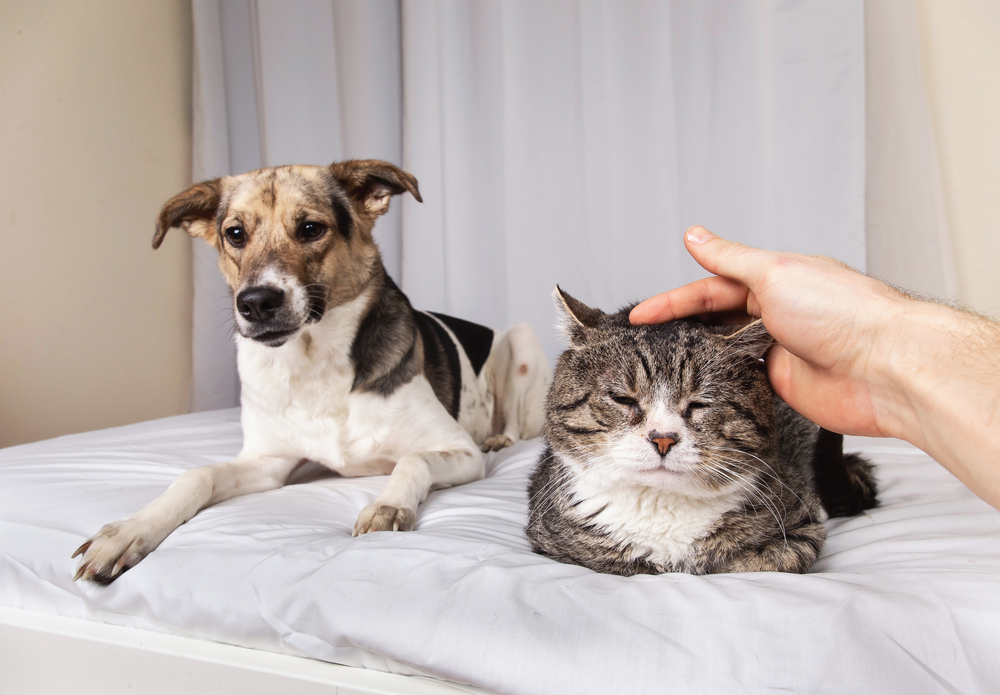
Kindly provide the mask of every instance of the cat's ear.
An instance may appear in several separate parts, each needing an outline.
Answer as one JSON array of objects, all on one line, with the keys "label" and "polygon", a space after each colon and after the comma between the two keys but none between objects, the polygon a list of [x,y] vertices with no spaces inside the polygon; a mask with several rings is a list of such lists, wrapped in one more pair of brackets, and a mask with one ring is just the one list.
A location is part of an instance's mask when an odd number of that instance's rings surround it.
[{"label": "cat's ear", "polygon": [[745,354],[756,360],[761,360],[775,341],[764,326],[763,321],[758,319],[726,337],[726,340],[731,342],[731,349],[740,354]]},{"label": "cat's ear", "polygon": [[589,307],[565,292],[557,285],[554,291],[555,300],[563,315],[563,320],[562,324],[573,346],[578,346],[586,343],[589,332],[597,327],[607,315],[601,310]]}]

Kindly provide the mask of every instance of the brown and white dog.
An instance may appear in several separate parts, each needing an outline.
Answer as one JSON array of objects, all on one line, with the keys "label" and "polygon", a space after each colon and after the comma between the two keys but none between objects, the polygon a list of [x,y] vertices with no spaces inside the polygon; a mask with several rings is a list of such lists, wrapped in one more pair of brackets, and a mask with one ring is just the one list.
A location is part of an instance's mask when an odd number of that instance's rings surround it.
[{"label": "brown and white dog", "polygon": [[152,247],[158,248],[169,228],[179,226],[219,250],[219,265],[233,294],[242,406],[243,449],[232,461],[186,470],[162,495],[134,515],[105,526],[72,555],[82,555],[75,578],[109,582],[140,561],[168,535],[202,509],[232,497],[281,487],[298,464],[314,460],[345,476],[392,474],[374,503],[361,510],[353,535],[386,530],[411,530],[415,524],[417,507],[430,490],[474,481],[485,475],[483,451],[494,450],[541,433],[544,396],[551,378],[548,363],[532,329],[521,323],[501,333],[459,319],[416,311],[387,274],[371,232],[377,218],[388,210],[391,195],[408,192],[421,201],[415,177],[386,162],[368,160],[338,162],[330,166],[284,166],[199,183],[168,201],[160,213]]}]

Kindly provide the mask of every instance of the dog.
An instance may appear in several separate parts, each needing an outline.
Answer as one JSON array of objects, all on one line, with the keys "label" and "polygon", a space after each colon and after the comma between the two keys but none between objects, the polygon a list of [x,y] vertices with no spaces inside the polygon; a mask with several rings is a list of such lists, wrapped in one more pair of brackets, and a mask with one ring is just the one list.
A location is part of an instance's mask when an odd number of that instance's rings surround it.
[{"label": "dog", "polygon": [[232,293],[241,382],[243,450],[231,461],[190,469],[178,477],[161,496],[133,515],[103,527],[72,554],[82,556],[74,578],[109,583],[153,551],[171,532],[204,508],[232,497],[279,488],[298,465],[313,460],[345,476],[390,475],[384,490],[358,516],[352,535],[414,529],[418,505],[431,490],[476,481],[485,475],[484,453],[541,434],[544,397],[551,379],[549,364],[531,327],[519,323],[500,333],[464,320],[415,310],[385,270],[371,231],[377,219],[388,210],[391,196],[407,192],[422,203],[416,178],[389,163],[376,160],[351,160],[325,166],[282,166],[198,183],[168,201],[159,214],[152,247],[158,248],[170,228],[179,227],[211,244],[219,253],[219,266]]}]

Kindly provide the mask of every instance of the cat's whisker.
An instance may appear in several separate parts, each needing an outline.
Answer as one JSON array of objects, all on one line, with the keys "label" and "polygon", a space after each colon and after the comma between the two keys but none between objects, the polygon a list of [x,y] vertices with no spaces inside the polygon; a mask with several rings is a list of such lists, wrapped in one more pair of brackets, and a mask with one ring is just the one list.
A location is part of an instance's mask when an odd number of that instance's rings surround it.
[{"label": "cat's whisker", "polygon": [[[776,509],[772,509],[765,498],[761,497],[759,491],[755,490],[752,485],[738,479],[731,479],[730,484],[742,495],[744,502],[744,513],[749,503],[749,507],[759,521],[759,507],[763,506],[783,530],[783,524],[777,513]],[[756,500],[757,504],[752,503]]]},{"label": "cat's whisker", "polygon": [[[754,487],[755,499],[759,500],[771,513],[777,523],[782,534],[783,541],[782,550],[782,556],[787,551],[788,547],[787,527],[788,511],[781,496],[770,496],[765,492]],[[781,503],[782,511],[781,517],[778,515],[777,503]],[[746,477],[746,476],[730,469],[729,473]],[[737,463],[745,464],[746,462],[734,461]],[[757,472],[763,472],[758,469],[753,469]],[[781,485],[781,480],[776,478]],[[808,511],[809,510],[803,506]]]},{"label": "cat's whisker", "polygon": [[[809,507],[795,491],[783,481],[771,465],[762,459],[748,452],[721,447],[705,447],[708,449],[737,453],[751,457],[766,467],[775,480],[783,487],[788,490],[805,509],[809,517],[811,523],[815,522],[809,510]],[[745,462],[738,462],[744,465],[751,465]]]},{"label": "cat's whisker", "polygon": [[[538,490],[533,494],[529,496],[529,506],[534,502],[538,512],[538,505],[542,500],[546,500],[554,491],[559,489],[567,481],[564,479],[575,475],[571,472],[567,471],[564,477],[554,476],[552,480],[548,481],[545,486]],[[545,513],[540,511],[539,516]]]},{"label": "cat's whisker", "polygon": [[733,479],[730,482],[743,497],[744,504],[743,509],[745,514],[748,505],[754,513],[756,519],[760,520],[759,508],[763,506],[775,520],[783,531],[783,523],[776,510],[772,508],[764,497],[750,484],[738,479]]},{"label": "cat's whisker", "polygon": [[[567,483],[570,485],[578,479],[578,474],[572,474],[572,480],[567,479],[554,481],[555,485],[548,491],[547,496],[543,496],[534,513],[530,514],[527,526],[529,527],[541,521],[559,502],[557,494]],[[569,506],[576,506],[572,504]]]},{"label": "cat's whisker", "polygon": [[[746,481],[746,485],[750,486],[753,490],[756,498],[770,510],[773,509],[772,513],[779,525],[785,538],[785,543],[787,546],[787,537],[785,533],[789,511],[781,495],[769,495],[767,491],[760,489],[759,485],[760,481],[753,480],[747,475],[726,466],[725,471],[717,470],[718,473],[724,473],[734,476],[739,476],[739,478]],[[778,505],[781,504],[780,519],[778,515]],[[754,472],[759,473],[762,471],[754,469]],[[718,461],[712,461],[717,467]],[[741,463],[736,460],[735,463]]]},{"label": "cat's whisker", "polygon": [[718,454],[714,454],[718,459],[741,466],[752,468],[761,474],[775,480],[782,487],[787,489],[801,502],[794,490],[785,483],[770,464],[756,456],[743,451],[718,447],[706,447],[706,449],[712,449],[722,451],[727,451],[742,454],[754,459],[761,464],[764,468],[758,468],[748,461],[737,458],[725,457]]},{"label": "cat's whisker", "polygon": [[[745,461],[733,458],[725,457],[718,454],[713,454],[710,460],[716,462],[720,461],[734,465],[749,468],[756,473],[773,479],[778,483],[780,487],[785,487],[794,494],[793,490],[783,483],[781,479],[771,471],[759,469]],[[779,494],[778,499],[782,504],[782,507],[785,507],[784,502]]]},{"label": "cat's whisker", "polygon": [[[564,487],[570,490],[574,489],[573,483],[577,481],[582,473],[573,466],[563,466],[562,470],[567,475],[563,478],[554,477],[543,487],[529,497],[529,507],[535,506],[531,512],[526,526],[530,527],[540,521],[544,516],[550,512],[557,502],[555,492]],[[591,471],[599,470],[616,469],[620,467],[622,462],[613,452],[587,458],[587,468]],[[575,452],[589,447],[584,446],[559,451],[564,455],[571,451]],[[620,488],[624,487],[624,481],[616,480],[612,487]],[[545,461],[549,460],[553,457],[546,457]],[[616,471],[615,478],[619,478]],[[571,475],[573,480],[568,480]]]},{"label": "cat's whisker", "polygon": [[787,539],[786,526],[787,512],[779,517],[777,506],[770,500],[748,480],[744,481],[743,477],[739,476],[736,472],[728,469],[721,469],[717,471],[724,476],[731,477],[733,482],[741,492],[748,493],[769,511],[774,518],[782,534],[783,540],[782,554],[787,550]]},{"label": "cat's whisker", "polygon": [[[540,521],[552,509],[556,502],[555,493],[570,483],[574,482],[579,476],[578,472],[569,467],[563,466],[559,475],[554,475],[550,481],[542,488],[529,497],[529,514],[527,528]],[[547,462],[555,458],[556,454],[545,458],[542,462]]]}]

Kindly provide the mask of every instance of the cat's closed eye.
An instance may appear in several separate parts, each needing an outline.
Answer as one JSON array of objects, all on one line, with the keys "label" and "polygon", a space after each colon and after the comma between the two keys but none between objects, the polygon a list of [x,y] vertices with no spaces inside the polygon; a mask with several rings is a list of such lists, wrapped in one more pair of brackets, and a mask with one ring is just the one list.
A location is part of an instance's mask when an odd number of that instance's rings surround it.
[{"label": "cat's closed eye", "polygon": [[609,395],[612,401],[621,405],[629,407],[633,407],[637,405],[637,400],[629,396],[622,394],[615,394],[613,393]]},{"label": "cat's closed eye", "polygon": [[686,419],[690,419],[695,411],[699,409],[710,407],[708,403],[697,401],[692,401],[688,403],[688,404],[682,416]]}]

